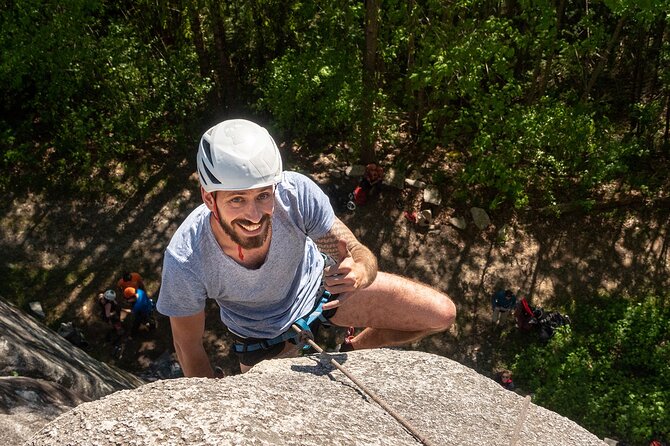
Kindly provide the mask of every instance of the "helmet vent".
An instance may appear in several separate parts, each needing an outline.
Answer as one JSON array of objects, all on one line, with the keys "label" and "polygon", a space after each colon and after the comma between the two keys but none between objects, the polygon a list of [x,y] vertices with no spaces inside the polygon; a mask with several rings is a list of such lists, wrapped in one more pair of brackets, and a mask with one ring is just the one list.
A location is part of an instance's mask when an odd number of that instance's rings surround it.
[{"label": "helmet vent", "polygon": [[211,152],[211,148],[210,144],[207,140],[203,138],[202,142],[204,150],[205,153],[210,164],[214,164],[213,163]]},{"label": "helmet vent", "polygon": [[[215,184],[221,184],[221,182],[211,173],[209,169],[206,168],[208,167],[204,165],[202,166],[205,172],[206,173],[210,183]],[[202,172],[200,172],[200,168],[199,170],[198,168],[200,176],[202,177]]]}]

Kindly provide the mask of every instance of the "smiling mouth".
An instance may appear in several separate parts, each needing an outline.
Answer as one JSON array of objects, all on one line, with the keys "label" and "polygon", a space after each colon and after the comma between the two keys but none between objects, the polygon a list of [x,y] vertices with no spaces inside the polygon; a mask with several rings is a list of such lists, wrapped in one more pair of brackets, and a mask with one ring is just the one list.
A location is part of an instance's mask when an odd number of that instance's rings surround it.
[{"label": "smiling mouth", "polygon": [[238,225],[242,227],[245,231],[250,232],[254,232],[260,229],[262,225],[262,223],[260,222],[255,224],[249,223],[244,224],[238,221]]}]

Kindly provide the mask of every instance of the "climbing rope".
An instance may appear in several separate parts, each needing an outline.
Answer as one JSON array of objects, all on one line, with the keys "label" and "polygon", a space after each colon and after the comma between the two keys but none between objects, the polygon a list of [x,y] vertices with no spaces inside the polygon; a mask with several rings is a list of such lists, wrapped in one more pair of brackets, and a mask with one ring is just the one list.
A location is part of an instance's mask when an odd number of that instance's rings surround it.
[{"label": "climbing rope", "polygon": [[319,353],[322,358],[329,360],[330,364],[340,371],[373,400],[380,405],[383,409],[400,423],[414,437],[425,446],[431,446],[434,444],[428,440],[422,435],[407,421],[382,399],[358,380],[340,364],[336,361],[317,344],[313,340],[310,336],[304,336],[303,331],[298,325],[293,324],[292,329],[298,333],[301,341],[307,343]]},{"label": "climbing rope", "polygon": [[526,396],[524,400],[522,409],[516,423],[515,428],[510,441],[510,446],[516,446],[520,436],[521,430],[525,421],[531,400],[531,396]]}]

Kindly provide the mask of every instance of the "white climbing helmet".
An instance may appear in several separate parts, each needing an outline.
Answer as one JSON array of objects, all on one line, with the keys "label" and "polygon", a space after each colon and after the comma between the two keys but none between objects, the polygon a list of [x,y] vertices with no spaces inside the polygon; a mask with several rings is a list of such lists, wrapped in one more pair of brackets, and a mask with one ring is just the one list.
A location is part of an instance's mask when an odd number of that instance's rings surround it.
[{"label": "white climbing helmet", "polygon": [[234,119],[221,122],[205,132],[200,141],[197,157],[197,167],[201,186],[208,192],[220,190],[248,190],[273,185],[281,181],[282,169],[282,161],[276,144],[266,129],[250,121],[241,119]]},{"label": "white climbing helmet", "polygon": [[115,301],[116,299],[116,294],[114,290],[109,289],[107,290],[106,290],[104,294],[104,298],[109,301]]}]

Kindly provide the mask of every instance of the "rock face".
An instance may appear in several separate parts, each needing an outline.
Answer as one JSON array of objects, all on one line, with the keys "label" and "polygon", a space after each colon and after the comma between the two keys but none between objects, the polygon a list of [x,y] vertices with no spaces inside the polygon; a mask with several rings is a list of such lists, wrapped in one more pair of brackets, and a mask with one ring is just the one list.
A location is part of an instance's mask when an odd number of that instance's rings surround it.
[{"label": "rock face", "polygon": [[[419,445],[419,441],[340,372],[315,356],[265,361],[247,373],[218,380],[184,378],[154,382],[133,390],[120,391],[94,402],[85,403],[62,415],[46,426],[29,441],[27,445],[176,445],[371,445]],[[527,446],[600,445],[606,444],[573,422],[534,404],[470,369],[446,358],[421,352],[381,349],[340,354],[334,357],[364,385],[380,397],[432,445],[462,445],[471,444],[504,445],[515,444]]]},{"label": "rock face", "polygon": [[134,388],[145,383],[133,375],[99,362],[20,310],[0,298],[0,437],[3,445],[20,444],[43,425],[65,411],[83,402],[96,400],[117,390]]}]

